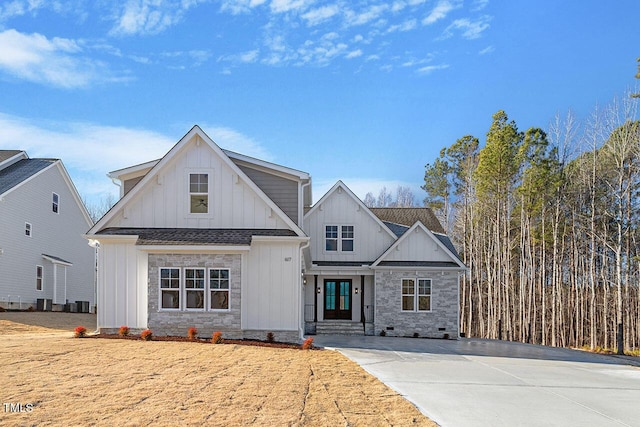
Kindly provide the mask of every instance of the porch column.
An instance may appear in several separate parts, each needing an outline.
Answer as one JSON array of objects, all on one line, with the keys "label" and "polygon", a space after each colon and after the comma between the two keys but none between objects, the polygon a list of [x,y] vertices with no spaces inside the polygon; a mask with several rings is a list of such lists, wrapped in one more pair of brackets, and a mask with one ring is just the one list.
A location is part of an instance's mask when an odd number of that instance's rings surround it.
[{"label": "porch column", "polygon": [[361,321],[363,325],[364,328],[366,320],[365,317],[365,308],[364,304],[365,300],[365,276],[361,274]]},{"label": "porch column", "polygon": [[317,291],[318,287],[318,275],[314,275],[314,290],[313,288],[314,296],[314,322],[318,323],[317,322],[317,319],[318,315],[317,311],[318,301],[317,303],[318,295],[319,295]]}]

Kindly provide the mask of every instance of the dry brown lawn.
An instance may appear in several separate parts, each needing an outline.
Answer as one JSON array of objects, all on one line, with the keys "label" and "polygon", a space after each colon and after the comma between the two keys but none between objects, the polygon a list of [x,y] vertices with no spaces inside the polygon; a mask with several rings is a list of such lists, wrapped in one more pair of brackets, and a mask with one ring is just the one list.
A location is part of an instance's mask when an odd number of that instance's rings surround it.
[{"label": "dry brown lawn", "polygon": [[[113,426],[164,425],[373,426],[381,425],[410,426],[436,426],[410,403],[345,357],[334,351],[307,351],[246,346],[232,344],[216,345],[193,342],[167,342],[72,338],[74,327],[81,324],[91,331],[95,326],[95,317],[90,315],[53,313],[0,313],[0,421],[0,425],[106,425]],[[21,413],[8,412],[5,403],[33,404],[33,411]]]}]

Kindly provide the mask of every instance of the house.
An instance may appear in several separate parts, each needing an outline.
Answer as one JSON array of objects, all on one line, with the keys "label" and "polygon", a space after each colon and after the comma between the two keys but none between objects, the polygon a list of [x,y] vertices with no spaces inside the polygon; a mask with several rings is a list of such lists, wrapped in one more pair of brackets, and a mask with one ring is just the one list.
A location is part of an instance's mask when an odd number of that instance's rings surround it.
[{"label": "house", "polygon": [[317,203],[311,207],[311,177],[304,172],[221,149],[196,125],[162,158],[111,172],[109,176],[120,185],[121,200],[84,236],[98,247],[98,327],[105,332],[115,332],[122,324],[137,329],[149,328],[157,335],[185,335],[188,328],[194,326],[203,337],[221,330],[226,337],[264,339],[267,332],[273,332],[278,340],[296,342],[306,333],[320,333],[338,328],[340,332],[377,333],[384,328],[387,334],[458,337],[458,277],[466,270],[430,209],[379,211],[369,209],[340,181]]},{"label": "house", "polygon": [[310,237],[310,245],[305,250],[305,263],[304,280],[313,286],[305,286],[305,332],[310,333],[336,333],[381,334],[393,336],[412,336],[457,338],[459,334],[459,278],[466,270],[455,249],[431,210],[427,208],[369,208],[340,180],[306,213],[304,220],[304,229]]},{"label": "house", "polygon": [[62,162],[57,159],[31,158],[22,150],[0,150],[0,306],[9,309],[26,309],[30,307],[51,310],[55,310],[90,311],[93,307],[95,299],[95,252],[81,235],[93,224]]}]

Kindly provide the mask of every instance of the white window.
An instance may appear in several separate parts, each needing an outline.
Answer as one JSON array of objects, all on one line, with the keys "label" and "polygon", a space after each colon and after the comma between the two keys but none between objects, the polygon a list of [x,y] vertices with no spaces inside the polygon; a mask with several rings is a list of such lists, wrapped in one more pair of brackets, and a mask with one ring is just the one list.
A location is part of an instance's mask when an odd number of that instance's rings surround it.
[{"label": "white window", "polygon": [[43,267],[38,265],[36,267],[36,290],[38,291],[42,291],[43,289]]},{"label": "white window", "polygon": [[32,236],[32,225],[29,223],[25,223],[25,236],[30,237]]},{"label": "white window", "polygon": [[52,211],[55,213],[59,213],[59,195],[55,193],[53,193],[52,196]]},{"label": "white window", "polygon": [[325,251],[330,252],[336,252],[340,251],[345,252],[354,252],[354,225],[325,225]]},{"label": "white window", "polygon": [[208,183],[209,175],[205,173],[193,173],[189,175],[189,193],[190,213],[195,214],[209,213],[209,181]]},{"label": "white window", "polygon": [[209,272],[210,307],[211,310],[229,310],[229,269],[210,269]]},{"label": "white window", "polygon": [[204,310],[205,306],[204,302],[205,296],[205,268],[185,268],[185,293],[186,309]]},{"label": "white window", "polygon": [[431,311],[431,279],[413,279],[407,278],[402,280],[402,311]]},{"label": "white window", "polygon": [[222,269],[212,268],[208,270],[208,281],[205,268],[196,268],[160,267],[160,309],[164,310],[203,311],[229,310],[230,294],[230,269]]},{"label": "white window", "polygon": [[180,268],[160,268],[160,279],[161,309],[173,309],[175,310],[180,309]]}]

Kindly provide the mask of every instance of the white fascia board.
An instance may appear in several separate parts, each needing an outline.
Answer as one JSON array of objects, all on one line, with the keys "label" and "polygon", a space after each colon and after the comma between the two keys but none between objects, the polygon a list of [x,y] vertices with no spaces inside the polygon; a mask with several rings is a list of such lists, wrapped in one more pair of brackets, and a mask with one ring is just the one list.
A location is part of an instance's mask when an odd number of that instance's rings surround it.
[{"label": "white fascia board", "polygon": [[42,258],[47,260],[54,264],[62,265],[67,266],[73,266],[73,263],[57,259],[51,257],[43,254],[42,257]]},{"label": "white fascia board", "polygon": [[223,149],[221,150],[230,158],[252,165],[256,166],[269,171],[275,171],[298,178],[300,180],[310,179],[310,175],[307,173],[302,171],[277,164],[262,160],[238,153],[229,150]]},{"label": "white fascia board", "polygon": [[25,151],[21,151],[15,155],[0,162],[0,170],[13,164],[20,160],[27,159],[29,158]]},{"label": "white fascia board", "polygon": [[409,270],[414,271],[412,270],[419,271],[450,271],[463,272],[467,270],[467,268],[459,267],[444,267],[422,266],[372,266],[371,269],[374,270],[401,270],[405,271]]},{"label": "white fascia board", "polygon": [[240,245],[138,245],[136,248],[142,252],[155,253],[207,253],[240,254],[250,252],[250,246]]},{"label": "white fascia board", "polygon": [[340,276],[351,275],[349,276],[358,275],[373,276],[374,272],[369,266],[355,267],[334,267],[334,268],[326,266],[319,267],[313,264],[311,268],[305,271],[305,275],[311,275],[328,276],[333,275]]},{"label": "white fascia board", "polygon": [[96,241],[100,243],[133,243],[135,244],[139,236],[137,235],[113,235],[91,234],[88,233],[83,235],[84,238],[90,241]]},{"label": "white fascia board", "polygon": [[263,242],[268,242],[289,243],[293,242],[298,243],[304,243],[308,242],[311,238],[304,236],[252,236],[252,241]]},{"label": "white fascia board", "polygon": [[112,179],[120,179],[120,177],[125,175],[134,174],[144,170],[153,168],[161,159],[157,159],[140,164],[120,169],[113,171],[107,173],[107,176]]},{"label": "white fascia board", "polygon": [[54,163],[57,165],[60,172],[69,189],[72,194],[77,205],[81,211],[87,223],[88,227],[93,226],[93,221],[90,216],[73,182],[64,165],[61,160],[58,160]]}]

